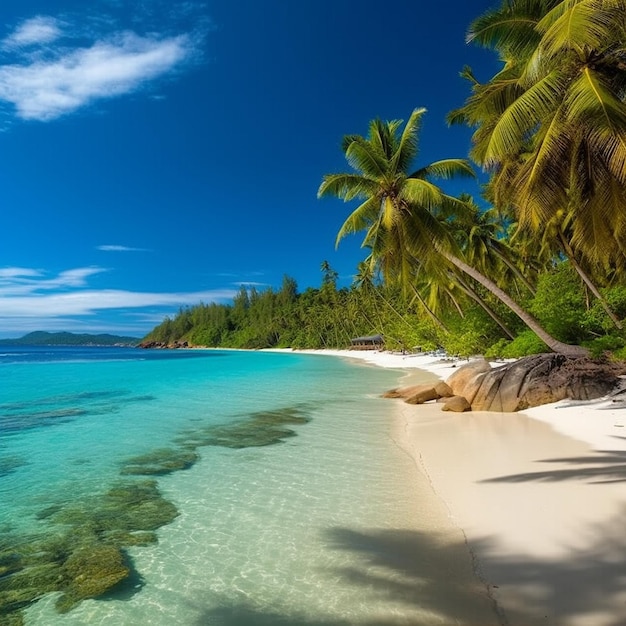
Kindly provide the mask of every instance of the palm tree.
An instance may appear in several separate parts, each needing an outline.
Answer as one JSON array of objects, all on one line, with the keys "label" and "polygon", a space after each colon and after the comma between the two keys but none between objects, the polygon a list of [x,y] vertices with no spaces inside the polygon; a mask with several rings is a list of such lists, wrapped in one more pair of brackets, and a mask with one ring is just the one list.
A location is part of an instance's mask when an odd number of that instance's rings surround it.
[{"label": "palm tree", "polygon": [[342,147],[354,173],[330,174],[324,177],[318,192],[318,197],[335,196],[347,201],[358,199],[363,201],[347,218],[337,235],[337,243],[348,234],[365,231],[363,246],[367,247],[379,265],[386,281],[397,280],[408,288],[413,278],[416,264],[430,264],[436,258],[442,263],[447,262],[475,280],[503,302],[513,311],[554,351],[574,355],[587,354],[582,348],[565,344],[550,336],[531,315],[526,312],[496,284],[464,261],[458,246],[449,232],[444,218],[463,206],[462,201],[446,194],[432,182],[433,178],[449,178],[455,175],[474,176],[473,170],[467,161],[460,159],[441,160],[413,171],[411,166],[418,152],[417,136],[421,119],[426,109],[415,109],[403,129],[401,121],[383,122],[377,119],[370,123],[368,136],[349,135],[344,138]]},{"label": "palm tree", "polygon": [[560,212],[567,214],[569,244],[580,260],[600,274],[617,265],[623,266],[626,253],[626,107],[624,99],[626,88],[626,0],[505,0],[500,7],[481,16],[471,26],[468,39],[498,52],[504,67],[488,83],[480,84],[467,67],[462,73],[473,83],[473,93],[462,108],[449,114],[449,122],[463,122],[476,128],[471,157],[491,173],[496,204],[513,206],[520,226],[539,232]]},{"label": "palm tree", "polygon": [[536,291],[535,287],[519,268],[519,256],[518,252],[507,239],[509,220],[494,208],[483,210],[476,204],[471,196],[467,194],[461,194],[460,199],[464,201],[465,207],[464,211],[455,216],[451,223],[456,230],[456,237],[467,261],[470,265],[479,269],[484,275],[500,276],[500,284],[514,285],[519,293],[521,286],[533,295]]}]

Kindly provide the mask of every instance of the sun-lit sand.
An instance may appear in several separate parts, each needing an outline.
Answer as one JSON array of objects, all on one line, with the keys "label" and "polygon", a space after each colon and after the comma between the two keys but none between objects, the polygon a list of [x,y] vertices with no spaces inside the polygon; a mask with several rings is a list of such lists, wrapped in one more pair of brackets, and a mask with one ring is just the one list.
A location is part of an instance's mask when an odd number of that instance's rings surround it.
[{"label": "sun-lit sand", "polygon": [[[564,401],[527,410],[524,414],[476,412],[459,414],[442,412],[437,404],[415,406],[389,399],[389,410],[394,419],[393,435],[399,446],[412,456],[417,473],[426,476],[449,513],[450,522],[461,530],[474,557],[476,571],[486,584],[499,609],[501,623],[513,626],[531,626],[538,624],[573,626],[615,626],[626,624],[626,541],[622,525],[626,510],[626,411],[607,398],[587,403]],[[406,369],[409,382],[411,369],[420,367],[445,380],[462,363],[426,355],[404,355],[373,351],[305,351],[363,360],[377,366]]]}]

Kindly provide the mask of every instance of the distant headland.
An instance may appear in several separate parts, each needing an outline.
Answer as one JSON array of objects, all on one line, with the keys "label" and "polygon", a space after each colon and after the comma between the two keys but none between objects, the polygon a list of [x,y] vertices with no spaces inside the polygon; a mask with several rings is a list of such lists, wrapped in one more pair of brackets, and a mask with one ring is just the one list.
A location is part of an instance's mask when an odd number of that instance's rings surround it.
[{"label": "distant headland", "polygon": [[19,338],[5,339],[0,339],[0,345],[18,345],[41,346],[136,346],[140,343],[140,338],[105,334],[78,334],[67,332],[62,332],[52,333],[44,331],[36,331],[27,334]]}]

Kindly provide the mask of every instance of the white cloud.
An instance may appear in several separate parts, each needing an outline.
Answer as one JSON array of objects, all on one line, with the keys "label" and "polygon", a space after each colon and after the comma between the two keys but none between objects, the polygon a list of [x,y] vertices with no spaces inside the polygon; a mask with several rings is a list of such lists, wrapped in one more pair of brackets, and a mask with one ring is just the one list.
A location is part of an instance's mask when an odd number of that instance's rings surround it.
[{"label": "white cloud", "polygon": [[48,121],[73,112],[100,99],[118,96],[135,91],[145,83],[171,71],[191,54],[191,39],[184,35],[166,38],[152,37],[142,37],[132,32],[123,32],[95,42],[90,48],[60,49],[52,59],[37,60],[26,63],[0,66],[0,100],[13,104],[19,117],[26,120]]},{"label": "white cloud", "polygon": [[61,316],[88,315],[104,310],[168,306],[176,307],[233,298],[237,291],[227,289],[192,292],[167,293],[147,292],[136,292],[108,289],[110,290],[87,290],[43,295],[38,293],[21,296],[4,297],[0,299],[0,320],[4,317],[23,317],[52,318]]},{"label": "white cloud", "polygon": [[11,48],[35,45],[49,43],[59,38],[62,34],[60,27],[60,23],[55,18],[47,16],[38,16],[27,20],[18,26],[12,34],[7,37],[1,42],[3,47],[7,48]]},{"label": "white cloud", "polygon": [[141,252],[146,250],[141,248],[137,248],[120,245],[101,245],[96,248],[101,251],[114,252],[140,251]]},{"label": "white cloud", "polygon": [[42,271],[27,268],[11,267],[6,268],[0,268],[0,284],[3,279],[32,278],[42,276]]},{"label": "white cloud", "polygon": [[44,291],[81,287],[86,285],[86,279],[93,275],[107,271],[103,268],[93,266],[84,268],[78,268],[61,272],[56,277],[48,278],[39,270],[23,268],[8,268],[0,269],[0,297],[5,298],[12,295],[29,294]]},{"label": "white cloud", "polygon": [[[48,279],[42,271],[25,268],[0,268],[0,334],[27,332],[34,330],[68,329],[75,330],[84,326],[84,319],[91,319],[90,331],[104,332],[107,328],[128,331],[133,328],[135,333],[142,334],[161,321],[166,313],[173,314],[182,306],[213,302],[230,301],[238,293],[233,289],[219,289],[189,292],[137,292],[115,289],[98,290],[86,288],[90,276],[106,271],[98,266],[66,270]],[[108,314],[114,318],[105,322],[100,316]],[[132,315],[136,316],[132,323],[125,321]]]}]

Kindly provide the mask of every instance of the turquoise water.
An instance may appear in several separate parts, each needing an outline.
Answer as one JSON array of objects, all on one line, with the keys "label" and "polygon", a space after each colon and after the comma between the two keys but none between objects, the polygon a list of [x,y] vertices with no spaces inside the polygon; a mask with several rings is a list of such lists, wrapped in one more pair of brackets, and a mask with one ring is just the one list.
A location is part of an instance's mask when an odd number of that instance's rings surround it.
[{"label": "turquoise water", "polygon": [[[167,522],[152,524],[153,539],[143,545],[121,545],[131,575],[99,599],[75,599],[68,612],[59,613],[57,604],[65,591],[56,588],[19,607],[27,625],[50,626],[57,624],[171,625],[232,624],[421,624],[424,614],[400,570],[379,566],[362,544],[383,533],[409,529],[420,508],[402,476],[407,473],[407,460],[390,437],[389,405],[378,394],[396,383],[401,372],[350,363],[332,357],[278,353],[223,351],[148,351],[114,348],[1,348],[0,353],[0,548],[0,564],[9,569],[25,553],[46,573],[51,566],[49,538],[62,537],[65,543],[52,565],[57,566],[83,541],[90,547],[111,541],[110,518],[123,517],[119,511],[102,519],[111,488],[152,480],[159,498],[147,506],[160,513],[176,510]],[[150,466],[181,453],[189,455],[183,469]],[[138,456],[153,455],[147,475],[134,475]],[[126,528],[132,537],[146,536],[146,525]]]}]

